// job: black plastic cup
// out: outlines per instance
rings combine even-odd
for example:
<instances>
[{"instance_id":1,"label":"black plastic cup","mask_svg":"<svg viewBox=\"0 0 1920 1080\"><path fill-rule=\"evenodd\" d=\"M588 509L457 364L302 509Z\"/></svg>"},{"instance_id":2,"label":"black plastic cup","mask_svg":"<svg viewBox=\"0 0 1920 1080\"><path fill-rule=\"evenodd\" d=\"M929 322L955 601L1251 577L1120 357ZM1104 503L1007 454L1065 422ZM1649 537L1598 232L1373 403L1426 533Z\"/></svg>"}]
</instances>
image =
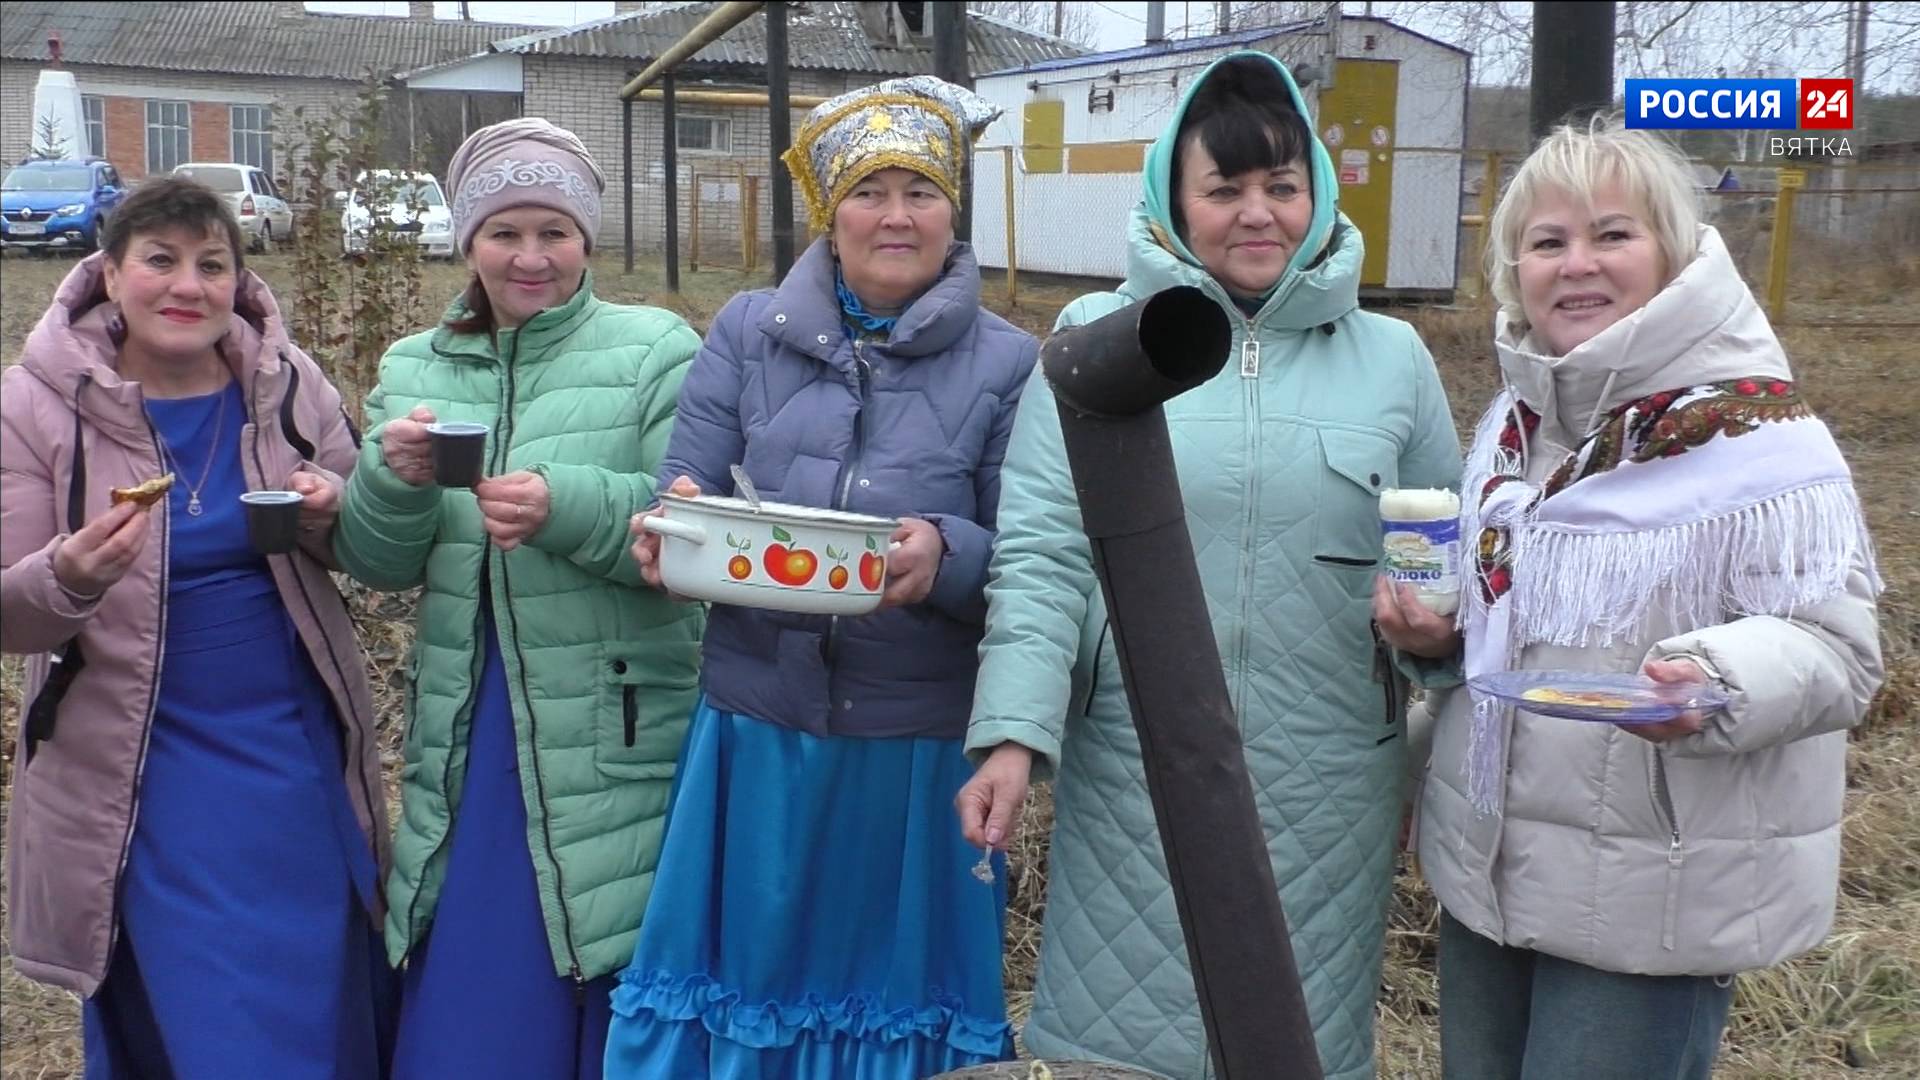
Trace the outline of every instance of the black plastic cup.
<instances>
[{"instance_id":1,"label":"black plastic cup","mask_svg":"<svg viewBox=\"0 0 1920 1080\"><path fill-rule=\"evenodd\" d=\"M427 425L431 440L431 450L436 483L444 487L471 488L483 478L485 443L490 428L484 424L469 422L441 422Z\"/></svg>"},{"instance_id":2,"label":"black plastic cup","mask_svg":"<svg viewBox=\"0 0 1920 1080\"><path fill-rule=\"evenodd\" d=\"M289 553L297 547L303 495L292 491L258 491L241 494L240 500L245 506L249 538L256 551L267 555Z\"/></svg>"}]
</instances>

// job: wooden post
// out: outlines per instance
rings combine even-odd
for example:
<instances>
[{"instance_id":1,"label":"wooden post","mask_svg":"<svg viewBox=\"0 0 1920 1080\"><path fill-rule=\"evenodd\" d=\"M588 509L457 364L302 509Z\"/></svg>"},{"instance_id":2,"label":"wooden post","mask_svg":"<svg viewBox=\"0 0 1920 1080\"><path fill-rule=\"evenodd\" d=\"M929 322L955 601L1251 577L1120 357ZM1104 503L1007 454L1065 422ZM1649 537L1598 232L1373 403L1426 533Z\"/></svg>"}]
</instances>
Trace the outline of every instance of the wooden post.
<instances>
[{"instance_id":1,"label":"wooden post","mask_svg":"<svg viewBox=\"0 0 1920 1080\"><path fill-rule=\"evenodd\" d=\"M622 145L624 272L629 275L633 273L635 259L633 209L633 105L632 98L622 98Z\"/></svg>"},{"instance_id":2,"label":"wooden post","mask_svg":"<svg viewBox=\"0 0 1920 1080\"><path fill-rule=\"evenodd\" d=\"M1792 231L1796 198L1806 179L1806 171L1796 168L1780 168L1776 175L1778 191L1770 241L1770 255L1767 285L1767 308L1769 318L1777 328L1787 322L1787 291Z\"/></svg>"},{"instance_id":3,"label":"wooden post","mask_svg":"<svg viewBox=\"0 0 1920 1080\"><path fill-rule=\"evenodd\" d=\"M669 74L662 78L662 124L665 214L665 278L668 291L674 293L680 292L678 225L677 135L675 100L674 95L675 79ZM695 205L697 223L697 189ZM697 257L693 268L697 269Z\"/></svg>"},{"instance_id":4,"label":"wooden post","mask_svg":"<svg viewBox=\"0 0 1920 1080\"><path fill-rule=\"evenodd\" d=\"M789 91L787 5L781 2L766 4L766 40L768 72L771 215L774 255L774 283L783 281L795 258L792 180L781 157L791 146L791 107Z\"/></svg>"},{"instance_id":5,"label":"wooden post","mask_svg":"<svg viewBox=\"0 0 1920 1080\"><path fill-rule=\"evenodd\" d=\"M1014 172L1015 160L1015 149L1012 145L1002 146L1005 229L1007 302L1011 306L1017 306L1017 244Z\"/></svg>"},{"instance_id":6,"label":"wooden post","mask_svg":"<svg viewBox=\"0 0 1920 1080\"><path fill-rule=\"evenodd\" d=\"M700 269L701 247L701 217L700 213L701 199L701 180L696 165L690 173L689 225L688 260L690 271L697 273Z\"/></svg>"},{"instance_id":7,"label":"wooden post","mask_svg":"<svg viewBox=\"0 0 1920 1080\"><path fill-rule=\"evenodd\" d=\"M1491 284L1486 267L1486 255L1491 236L1491 216L1495 206L1502 169L1502 157L1498 150L1489 150L1487 157L1479 199L1479 212L1481 220L1477 233L1476 256L1476 276L1480 283L1479 294L1482 298L1491 294Z\"/></svg>"},{"instance_id":8,"label":"wooden post","mask_svg":"<svg viewBox=\"0 0 1920 1080\"><path fill-rule=\"evenodd\" d=\"M757 269L758 263L758 176L748 175L745 179L745 217L746 225L744 258L745 270L750 273Z\"/></svg>"},{"instance_id":9,"label":"wooden post","mask_svg":"<svg viewBox=\"0 0 1920 1080\"><path fill-rule=\"evenodd\" d=\"M742 270L748 269L747 256L746 180L744 163L736 159L734 163L735 169L737 225Z\"/></svg>"}]
</instances>

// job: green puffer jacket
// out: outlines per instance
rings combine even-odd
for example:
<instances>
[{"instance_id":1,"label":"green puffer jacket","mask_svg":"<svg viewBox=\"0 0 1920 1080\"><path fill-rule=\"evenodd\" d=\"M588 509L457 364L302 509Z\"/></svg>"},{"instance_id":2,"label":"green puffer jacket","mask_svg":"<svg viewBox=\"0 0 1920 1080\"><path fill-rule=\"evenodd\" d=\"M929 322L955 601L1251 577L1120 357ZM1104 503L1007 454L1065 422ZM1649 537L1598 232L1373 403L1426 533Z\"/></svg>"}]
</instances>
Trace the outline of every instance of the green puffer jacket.
<instances>
[{"instance_id":1,"label":"green puffer jacket","mask_svg":"<svg viewBox=\"0 0 1920 1080\"><path fill-rule=\"evenodd\" d=\"M1407 758L1403 684L1374 647L1369 600L1382 551L1377 494L1387 487L1455 487L1460 471L1459 445L1433 360L1408 324L1357 309L1362 237L1322 196L1297 260L1254 316L1243 315L1215 279L1174 249L1164 191L1172 156L1169 133L1149 156L1147 199L1130 221L1128 278L1118 291L1082 297L1060 315L1061 325L1080 325L1178 284L1200 287L1230 316L1234 345L1225 371L1165 405L1192 543L1326 1077L1332 1080L1372 1078L1372 1026ZM1035 750L1035 779L1054 776L1054 820L1042 949L1025 1045L1039 1057L1111 1059L1185 1080L1211 1075L1203 1026L1129 708L1049 386L1037 370L1023 397L1003 467L998 539L988 582L989 614L967 748L977 758L1007 740ZM1457 681L1457 674L1393 659L1421 683ZM1314 191L1335 191L1330 162L1314 148Z\"/></svg>"},{"instance_id":2,"label":"green puffer jacket","mask_svg":"<svg viewBox=\"0 0 1920 1080\"><path fill-rule=\"evenodd\" d=\"M572 300L496 337L453 333L446 325L399 341L387 352L366 408L369 433L339 516L334 546L343 568L373 588L395 590L424 585L411 664L402 807L389 890L387 950L397 965L429 929L443 882L453 821L461 800L474 694L483 667L481 589L487 587L503 650L529 816L528 837L556 973L582 980L610 973L629 961L651 887L675 763L696 692L702 608L675 603L642 584L629 553L629 517L654 502L654 476L669 436L678 390L700 340L680 318L664 310L608 304L593 297L590 274ZM415 488L395 476L382 459L382 424L423 404L439 419L488 423L487 474L529 469L546 477L552 499L549 520L527 543L505 553L487 542L475 498L468 489ZM466 313L457 301L446 321Z\"/></svg>"}]
</instances>

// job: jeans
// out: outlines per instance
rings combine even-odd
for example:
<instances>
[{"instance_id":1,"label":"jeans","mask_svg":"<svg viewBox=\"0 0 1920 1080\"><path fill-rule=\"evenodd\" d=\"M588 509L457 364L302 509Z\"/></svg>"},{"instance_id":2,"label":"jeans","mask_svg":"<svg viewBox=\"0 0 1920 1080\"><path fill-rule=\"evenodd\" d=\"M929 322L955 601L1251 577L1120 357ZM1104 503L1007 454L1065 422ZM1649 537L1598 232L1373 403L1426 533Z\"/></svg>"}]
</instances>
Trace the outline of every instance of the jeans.
<instances>
[{"instance_id":1,"label":"jeans","mask_svg":"<svg viewBox=\"0 0 1920 1080\"><path fill-rule=\"evenodd\" d=\"M1614 973L1529 950L1502 946L1469 930L1442 910L1439 949L1439 1005L1443 1076L1448 1080L1708 1080L1732 999L1732 976L1651 976Z\"/></svg>"}]
</instances>

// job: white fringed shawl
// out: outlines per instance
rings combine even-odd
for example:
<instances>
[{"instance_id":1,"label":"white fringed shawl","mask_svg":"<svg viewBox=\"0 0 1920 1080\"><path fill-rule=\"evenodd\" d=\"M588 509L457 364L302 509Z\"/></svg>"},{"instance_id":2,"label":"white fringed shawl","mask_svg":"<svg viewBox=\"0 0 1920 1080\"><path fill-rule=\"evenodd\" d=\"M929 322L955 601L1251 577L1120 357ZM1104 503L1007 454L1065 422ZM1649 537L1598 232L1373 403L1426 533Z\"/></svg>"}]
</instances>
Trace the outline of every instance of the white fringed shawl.
<instances>
[{"instance_id":1,"label":"white fringed shawl","mask_svg":"<svg viewBox=\"0 0 1920 1080\"><path fill-rule=\"evenodd\" d=\"M1688 631L1747 615L1786 615L1841 594L1854 567L1863 564L1878 586L1869 536L1848 467L1826 426L1801 405L1790 382L1764 374L1680 387L1619 404L1560 466L1578 479L1541 485L1523 482L1520 456L1500 446L1503 428L1518 428L1519 395L1504 389L1478 425L1463 477L1461 537L1469 545L1500 540L1503 593L1488 588L1491 567L1474 562L1458 618L1464 634L1467 677L1512 669L1527 644L1602 647L1641 633L1656 612ZM1476 694L1466 772L1473 803L1483 815L1499 809L1510 710ZM1784 371L1784 356L1731 267L1740 294L1726 323L1738 323L1742 345L1752 345L1756 318L1774 355L1755 356L1754 371ZM1628 346L1648 328L1615 324ZM1715 236L1701 257L1725 259ZM1657 368L1687 378L1687 364L1676 362ZM1711 337L1692 336L1691 348L1712 347Z\"/></svg>"}]
</instances>

